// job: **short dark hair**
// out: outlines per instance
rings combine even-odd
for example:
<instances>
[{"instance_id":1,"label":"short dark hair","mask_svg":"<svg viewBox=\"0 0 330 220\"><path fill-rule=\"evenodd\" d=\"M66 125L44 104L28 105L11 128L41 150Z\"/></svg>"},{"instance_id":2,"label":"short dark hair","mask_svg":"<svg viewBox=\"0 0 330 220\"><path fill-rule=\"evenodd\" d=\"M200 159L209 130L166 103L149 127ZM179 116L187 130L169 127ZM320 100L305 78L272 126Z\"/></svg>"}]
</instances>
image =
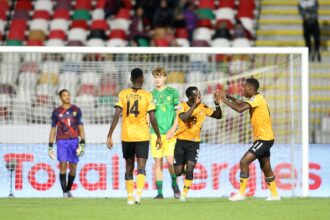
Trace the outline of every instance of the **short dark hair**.
<instances>
[{"instance_id":1,"label":"short dark hair","mask_svg":"<svg viewBox=\"0 0 330 220\"><path fill-rule=\"evenodd\" d=\"M135 81L142 76L143 76L143 71L139 68L134 68L131 72L131 80L134 81Z\"/></svg>"},{"instance_id":2,"label":"short dark hair","mask_svg":"<svg viewBox=\"0 0 330 220\"><path fill-rule=\"evenodd\" d=\"M247 80L246 78L246 83L250 84L251 85L255 88L256 92L259 88L259 81L257 79L253 78L248 78Z\"/></svg>"},{"instance_id":3,"label":"short dark hair","mask_svg":"<svg viewBox=\"0 0 330 220\"><path fill-rule=\"evenodd\" d=\"M60 98L64 92L68 92L68 93L70 92L66 89L61 89L63 90L60 90L58 94L59 96Z\"/></svg>"},{"instance_id":4,"label":"short dark hair","mask_svg":"<svg viewBox=\"0 0 330 220\"><path fill-rule=\"evenodd\" d=\"M194 90L198 90L198 88L194 86L190 86L192 87L188 87L186 90L186 96L189 97L192 95Z\"/></svg>"}]
</instances>

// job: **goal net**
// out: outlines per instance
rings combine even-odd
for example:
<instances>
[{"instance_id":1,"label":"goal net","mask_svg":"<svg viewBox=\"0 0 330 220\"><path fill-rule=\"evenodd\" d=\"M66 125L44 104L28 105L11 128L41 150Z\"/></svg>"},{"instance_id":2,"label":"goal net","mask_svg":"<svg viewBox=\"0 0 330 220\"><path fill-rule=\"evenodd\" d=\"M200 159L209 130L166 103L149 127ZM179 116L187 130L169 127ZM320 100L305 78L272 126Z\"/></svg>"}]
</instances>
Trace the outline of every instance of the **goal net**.
<instances>
[{"instance_id":1,"label":"goal net","mask_svg":"<svg viewBox=\"0 0 330 220\"><path fill-rule=\"evenodd\" d=\"M126 197L124 177L125 169L121 151L120 122L116 129L114 136L115 148L110 152L106 147L105 143L108 130L114 114L114 103L120 90L130 86L130 71L137 66L144 71L144 89L149 90L153 89L153 78L151 72L155 67L164 67L167 72L167 84L179 91L181 101L186 101L185 91L188 86L197 86L202 94L202 102L213 107L213 93L217 90L225 90L228 94L242 99L242 86L246 78L253 77L260 81L260 92L266 97L272 119L275 136L275 143L271 150L271 160L280 194L284 196L306 196L308 192L308 129L307 119L302 115L308 116L308 89L306 56L306 50L298 48L294 50L290 49L250 48L246 49L188 48L59 48L15 48L1 47L0 53L0 197L6 197L9 193L12 180L14 195L18 197L58 197L62 195L58 176L59 172L58 162L49 159L47 154L51 112L59 105L58 91L64 88L70 90L72 103L81 108L86 134L86 151L78 165L77 176L73 189L74 195L78 197ZM249 112L240 114L221 104L223 115L222 120L207 119L204 123L202 129L200 154L194 174L194 180L189 197L227 197L239 188L239 161L241 157L252 144L252 137ZM267 196L269 192L259 165L255 162L250 167L250 175L247 192L249 196ZM154 162L150 154L146 169L147 175L144 196L151 197L155 195ZM170 181L170 176L164 164L164 197L173 197ZM178 182L181 188L184 179L178 178Z\"/></svg>"}]
</instances>

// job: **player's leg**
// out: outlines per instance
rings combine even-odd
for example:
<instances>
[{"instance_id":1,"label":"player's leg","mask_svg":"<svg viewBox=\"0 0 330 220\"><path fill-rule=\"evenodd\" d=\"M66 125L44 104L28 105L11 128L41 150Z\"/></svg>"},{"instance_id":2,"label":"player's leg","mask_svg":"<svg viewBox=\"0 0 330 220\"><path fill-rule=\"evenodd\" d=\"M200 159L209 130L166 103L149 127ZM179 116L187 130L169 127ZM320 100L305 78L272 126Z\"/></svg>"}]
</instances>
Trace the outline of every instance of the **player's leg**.
<instances>
[{"instance_id":1,"label":"player's leg","mask_svg":"<svg viewBox=\"0 0 330 220\"><path fill-rule=\"evenodd\" d=\"M187 162L186 163L185 177L184 182L184 186L180 197L181 201L185 201L188 193L193 181L193 174L195 165L197 162L197 161L199 154L199 143L197 142L186 141L185 157Z\"/></svg>"},{"instance_id":2,"label":"player's leg","mask_svg":"<svg viewBox=\"0 0 330 220\"><path fill-rule=\"evenodd\" d=\"M57 140L57 158L59 162L60 172L59 177L61 186L63 193L63 197L68 197L67 190L67 185L66 176L68 157L68 147L66 141L67 140Z\"/></svg>"},{"instance_id":3,"label":"player's leg","mask_svg":"<svg viewBox=\"0 0 330 220\"><path fill-rule=\"evenodd\" d=\"M135 142L135 149L137 161L137 167L138 171L137 178L137 191L135 201L136 204L140 204L141 200L142 193L145 185L146 173L145 168L146 166L146 162L148 158L149 146L149 141L144 141L142 142Z\"/></svg>"},{"instance_id":4,"label":"player's leg","mask_svg":"<svg viewBox=\"0 0 330 220\"><path fill-rule=\"evenodd\" d=\"M67 189L68 197L71 198L73 197L71 191L72 185L73 185L76 174L77 164L79 162L79 158L76 152L76 151L78 147L78 139L74 139L72 140L68 140L69 148L70 149L69 151L68 158L70 171L68 175L68 180Z\"/></svg>"},{"instance_id":5,"label":"player's leg","mask_svg":"<svg viewBox=\"0 0 330 220\"><path fill-rule=\"evenodd\" d=\"M157 197L156 195L155 199L163 199L163 162L164 144L164 140L162 135L162 141L163 145L161 149L156 149L156 140L157 138L155 134L151 134L151 142L150 140L151 148L151 152L155 162L155 177L157 192Z\"/></svg>"},{"instance_id":6,"label":"player's leg","mask_svg":"<svg viewBox=\"0 0 330 220\"><path fill-rule=\"evenodd\" d=\"M258 159L260 166L260 167L264 174L266 182L270 191L271 195L267 200L280 200L280 198L278 194L275 180L275 176L271 167L270 158L270 149L272 146L274 142L273 140L269 141L263 141L264 144L263 145L259 150L260 151L259 154L261 155Z\"/></svg>"},{"instance_id":7,"label":"player's leg","mask_svg":"<svg viewBox=\"0 0 330 220\"><path fill-rule=\"evenodd\" d=\"M134 147L131 142L124 142L123 140L122 145L123 158L125 159L125 182L127 194L128 198L127 203L130 205L134 204L134 196L133 198L134 186L133 173L134 169L135 151Z\"/></svg>"},{"instance_id":8,"label":"player's leg","mask_svg":"<svg viewBox=\"0 0 330 220\"><path fill-rule=\"evenodd\" d=\"M168 139L165 146L164 147L164 156L166 156L168 167L169 172L171 177L171 183L174 194L174 197L178 199L179 198L181 193L178 186L177 181L177 175L175 174L174 167L173 162L174 164L174 151L176 140L173 138L169 140Z\"/></svg>"},{"instance_id":9,"label":"player's leg","mask_svg":"<svg viewBox=\"0 0 330 220\"><path fill-rule=\"evenodd\" d=\"M176 175L177 176L181 176L184 172L185 159L184 150L184 145L183 141L179 140L178 139L175 145L174 156L173 167L174 165L174 171Z\"/></svg>"}]
</instances>

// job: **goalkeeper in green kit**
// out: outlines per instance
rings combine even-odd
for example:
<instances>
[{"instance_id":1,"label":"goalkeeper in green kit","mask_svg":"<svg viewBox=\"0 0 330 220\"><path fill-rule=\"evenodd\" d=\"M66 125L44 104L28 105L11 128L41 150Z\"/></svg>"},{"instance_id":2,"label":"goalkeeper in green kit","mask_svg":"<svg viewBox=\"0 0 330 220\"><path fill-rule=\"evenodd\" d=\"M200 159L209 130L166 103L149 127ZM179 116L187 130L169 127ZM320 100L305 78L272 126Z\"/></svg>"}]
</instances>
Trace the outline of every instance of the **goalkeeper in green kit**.
<instances>
[{"instance_id":1,"label":"goalkeeper in green kit","mask_svg":"<svg viewBox=\"0 0 330 220\"><path fill-rule=\"evenodd\" d=\"M180 191L177 182L177 178L175 174L173 165L174 155L174 149L176 141L174 137L178 122L178 119L176 113L176 108L179 103L179 95L176 89L169 87L165 85L166 77L166 73L164 68L155 68L152 73L154 78L155 87L152 91L153 98L156 105L156 112L155 114L161 135L163 146L161 149L157 150L156 145L156 141L157 137L153 129L151 131L151 154L155 161L155 175L157 191L157 195L154 199L163 199L163 158L165 157L167 161L168 168L171 178L171 183L175 198L180 198Z\"/></svg>"}]
</instances>

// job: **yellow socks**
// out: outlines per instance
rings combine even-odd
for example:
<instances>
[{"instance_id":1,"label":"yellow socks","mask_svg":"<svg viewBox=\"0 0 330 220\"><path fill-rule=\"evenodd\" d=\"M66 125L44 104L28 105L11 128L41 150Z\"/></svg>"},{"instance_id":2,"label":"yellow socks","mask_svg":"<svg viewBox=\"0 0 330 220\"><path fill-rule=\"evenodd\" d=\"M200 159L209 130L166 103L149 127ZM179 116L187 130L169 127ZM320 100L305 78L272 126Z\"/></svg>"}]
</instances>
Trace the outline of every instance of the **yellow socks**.
<instances>
[{"instance_id":1,"label":"yellow socks","mask_svg":"<svg viewBox=\"0 0 330 220\"><path fill-rule=\"evenodd\" d=\"M188 180L186 179L184 181L184 185L182 193L184 197L185 196L186 196L192 184L192 180Z\"/></svg>"},{"instance_id":2,"label":"yellow socks","mask_svg":"<svg viewBox=\"0 0 330 220\"><path fill-rule=\"evenodd\" d=\"M245 193L247 186L248 179L249 175L247 174L240 173L240 186L239 193L244 196L245 194Z\"/></svg>"},{"instance_id":3,"label":"yellow socks","mask_svg":"<svg viewBox=\"0 0 330 220\"><path fill-rule=\"evenodd\" d=\"M275 176L271 176L273 177L266 177L265 179L269 189L271 193L272 198L273 197L277 197L278 195L277 188L275 180Z\"/></svg>"},{"instance_id":4,"label":"yellow socks","mask_svg":"<svg viewBox=\"0 0 330 220\"><path fill-rule=\"evenodd\" d=\"M128 199L133 199L134 183L134 181L132 180L127 180L125 181L126 183L126 189L128 197Z\"/></svg>"},{"instance_id":5,"label":"yellow socks","mask_svg":"<svg viewBox=\"0 0 330 220\"><path fill-rule=\"evenodd\" d=\"M137 195L140 196L142 195L142 191L143 191L145 185L145 181L146 177L145 174L138 174L137 177Z\"/></svg>"}]
</instances>

